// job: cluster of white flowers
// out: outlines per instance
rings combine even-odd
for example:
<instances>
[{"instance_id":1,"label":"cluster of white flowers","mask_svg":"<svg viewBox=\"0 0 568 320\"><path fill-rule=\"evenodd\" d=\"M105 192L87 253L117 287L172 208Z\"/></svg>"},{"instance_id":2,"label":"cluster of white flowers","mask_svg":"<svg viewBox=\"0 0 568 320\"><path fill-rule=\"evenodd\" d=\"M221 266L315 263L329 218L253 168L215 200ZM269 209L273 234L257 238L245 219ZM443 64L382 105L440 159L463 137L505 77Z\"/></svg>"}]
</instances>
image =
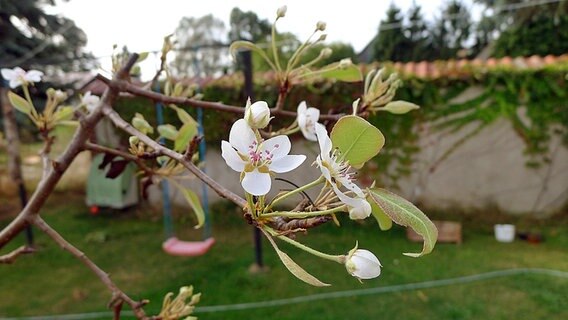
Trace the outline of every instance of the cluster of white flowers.
<instances>
[{"instance_id":1,"label":"cluster of white flowers","mask_svg":"<svg viewBox=\"0 0 568 320\"><path fill-rule=\"evenodd\" d=\"M258 130L267 127L271 119L270 109L265 101L258 101L252 104L248 100L245 111L244 118L236 121L231 128L229 135L229 141L222 141L221 148L223 157L229 167L236 171L241 173L241 185L246 192L255 196L264 196L271 190L272 174L289 172L300 166L306 159L306 155L289 155L291 148L290 139L285 135L281 135L265 140L261 136ZM350 219L366 219L371 213L371 206L365 199L365 194L354 182L354 178L349 164L341 159L338 150L333 150L332 142L324 125L318 123L320 112L317 108L308 107L304 100L297 108L297 126L307 140L319 142L320 152L316 159L316 163L327 183L333 190L341 202L348 207ZM370 251L354 248L345 258L345 267L350 274L359 279L371 279L379 276L381 271L381 265L378 259ZM345 188L345 192L340 189Z\"/></svg>"}]
</instances>

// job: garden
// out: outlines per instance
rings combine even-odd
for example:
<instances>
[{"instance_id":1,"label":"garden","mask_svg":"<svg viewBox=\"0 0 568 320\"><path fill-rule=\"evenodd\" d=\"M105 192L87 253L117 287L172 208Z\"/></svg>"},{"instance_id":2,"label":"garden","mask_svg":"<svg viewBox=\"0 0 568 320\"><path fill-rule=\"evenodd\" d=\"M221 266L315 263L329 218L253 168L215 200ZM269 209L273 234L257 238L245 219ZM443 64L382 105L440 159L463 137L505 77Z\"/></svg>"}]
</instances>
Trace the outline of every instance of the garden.
<instances>
[{"instance_id":1,"label":"garden","mask_svg":"<svg viewBox=\"0 0 568 320\"><path fill-rule=\"evenodd\" d=\"M66 52L56 41L42 43L23 57L15 47L28 45L18 36L27 24L37 36L48 23L68 25L63 19L35 23L25 14L44 12L32 3L6 7L16 41L4 48L1 73L2 132L0 144L0 319L308 319L394 318L407 319L567 319L568 255L568 179L567 54L468 58L459 50L444 52L453 58L388 56L389 61L354 63L355 57L337 57L338 45L326 46L327 23L315 22L311 35L301 41L279 30L288 20L287 6L278 7L270 23L249 12L233 9L231 19L246 21L257 28L230 32L230 42L187 47L181 31L203 26L210 31L219 27L210 16L199 20L183 18L176 33L164 37L159 51L134 53L114 45L109 73L88 74L82 82L60 80L73 74L49 68L40 58L50 50ZM385 33L391 24L382 23L374 44L376 55L389 53ZM502 24L495 53L508 49L501 42L518 24ZM537 12L544 15L567 9L556 3ZM214 66L226 56L234 62L221 70ZM150 79L144 69L146 59L155 60ZM447 5L454 16L460 14L459 0ZM180 74L180 66L191 67L192 77ZM386 15L392 20L397 14L392 3ZM66 59L89 59L78 52ZM470 54L483 55L482 49L471 47Z\"/></svg>"}]
</instances>

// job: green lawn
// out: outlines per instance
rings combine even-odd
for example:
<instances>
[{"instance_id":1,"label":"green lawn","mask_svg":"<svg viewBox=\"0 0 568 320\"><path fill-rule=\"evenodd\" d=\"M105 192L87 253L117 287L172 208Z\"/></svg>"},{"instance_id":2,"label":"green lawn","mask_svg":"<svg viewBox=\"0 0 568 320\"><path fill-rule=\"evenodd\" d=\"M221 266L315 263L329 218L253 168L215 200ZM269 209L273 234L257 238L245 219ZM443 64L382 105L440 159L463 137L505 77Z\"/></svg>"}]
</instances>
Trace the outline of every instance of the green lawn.
<instances>
[{"instance_id":1,"label":"green lawn","mask_svg":"<svg viewBox=\"0 0 568 320\"><path fill-rule=\"evenodd\" d=\"M359 240L360 247L370 249L378 256L384 267L381 277L361 284L347 274L342 266L317 259L283 244L279 245L302 266L322 280L334 284L328 288L313 288L295 279L280 262L268 243L264 241L264 258L269 271L253 275L247 271L253 260L252 232L232 206L217 204L213 210L214 234L218 242L208 254L197 258L184 258L168 256L161 251L163 233L160 212L140 208L121 212L105 212L97 216L89 215L80 195L65 194L55 196L48 204L44 217L66 238L76 245L111 276L119 286L134 298L148 298L151 302L145 309L150 312L158 312L164 293L178 290L179 286L191 284L202 293L201 307L272 300L339 291L374 288L458 277L511 268L546 268L568 272L568 227L564 221L540 223L517 219L520 225L544 231L545 241L537 245L518 240L510 244L496 243L487 222L467 218L464 223L464 241L463 245L439 244L431 255L416 259L403 256L401 252L420 251L421 244L407 242L403 228L380 232L372 219L360 224L342 219L342 228L330 224L310 232L309 237L299 237L314 247L330 253L343 253L353 247L355 240ZM468 283L387 293L335 298L285 305L236 311L196 313L200 319L568 319L568 279L541 274L522 274ZM0 265L0 317L30 316L108 311L105 306L110 297L109 292L89 270L43 235L36 233L39 251L33 255L21 257L14 265ZM193 231L191 218L180 216L175 223L180 237L186 239L199 239L200 231ZM7 224L9 219L0 215L0 226ZM24 240L19 239L8 247L13 249Z\"/></svg>"}]
</instances>

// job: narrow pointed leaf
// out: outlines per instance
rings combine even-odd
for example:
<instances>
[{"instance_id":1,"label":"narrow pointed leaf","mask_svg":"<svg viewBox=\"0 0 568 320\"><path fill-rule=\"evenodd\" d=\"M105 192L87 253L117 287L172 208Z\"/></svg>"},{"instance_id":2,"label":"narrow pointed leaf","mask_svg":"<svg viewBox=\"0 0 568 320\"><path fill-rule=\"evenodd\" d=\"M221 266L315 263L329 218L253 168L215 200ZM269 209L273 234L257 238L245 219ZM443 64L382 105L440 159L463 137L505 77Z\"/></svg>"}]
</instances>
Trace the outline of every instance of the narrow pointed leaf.
<instances>
[{"instance_id":1,"label":"narrow pointed leaf","mask_svg":"<svg viewBox=\"0 0 568 320\"><path fill-rule=\"evenodd\" d=\"M264 52L255 44L251 42L247 41L235 41L230 45L229 50L229 52L235 60L238 50L244 49L260 53L264 55Z\"/></svg>"},{"instance_id":2,"label":"narrow pointed leaf","mask_svg":"<svg viewBox=\"0 0 568 320\"><path fill-rule=\"evenodd\" d=\"M345 160L349 161L349 164L355 167L360 167L367 161L377 155L384 145L385 139L381 131L362 118L357 116L344 116L334 126L331 133L331 139L334 147L338 147Z\"/></svg>"},{"instance_id":3,"label":"narrow pointed leaf","mask_svg":"<svg viewBox=\"0 0 568 320\"><path fill-rule=\"evenodd\" d=\"M166 139L174 141L176 138L179 132L178 131L173 125L169 124L164 124L166 125L159 125L157 128L158 133L163 137Z\"/></svg>"},{"instance_id":4,"label":"narrow pointed leaf","mask_svg":"<svg viewBox=\"0 0 568 320\"><path fill-rule=\"evenodd\" d=\"M11 104L19 111L25 114L30 115L31 115L32 109L33 107L28 101L16 94L11 91L8 92L8 97Z\"/></svg>"},{"instance_id":5,"label":"narrow pointed leaf","mask_svg":"<svg viewBox=\"0 0 568 320\"><path fill-rule=\"evenodd\" d=\"M372 211L371 210L372 214L375 218L376 219L380 229L384 231L391 229L392 225L392 221L387 214L383 211L381 207L376 204L374 200L369 197L371 196L367 197L367 201L370 203Z\"/></svg>"},{"instance_id":6,"label":"narrow pointed leaf","mask_svg":"<svg viewBox=\"0 0 568 320\"><path fill-rule=\"evenodd\" d=\"M337 68L339 62L335 62L322 68L323 73L318 73L318 76L329 79L334 79L339 81L348 82L358 82L363 80L363 76L358 66L353 64L343 68Z\"/></svg>"},{"instance_id":7,"label":"narrow pointed leaf","mask_svg":"<svg viewBox=\"0 0 568 320\"><path fill-rule=\"evenodd\" d=\"M181 108L174 105L170 105L170 107L174 108L176 110L178 117L184 125L185 124L193 124L197 126L197 123L191 115Z\"/></svg>"},{"instance_id":8,"label":"narrow pointed leaf","mask_svg":"<svg viewBox=\"0 0 568 320\"><path fill-rule=\"evenodd\" d=\"M140 55L139 56L137 60L136 59L136 63L142 62L143 61L148 57L149 53L150 52L142 52L138 54Z\"/></svg>"},{"instance_id":9,"label":"narrow pointed leaf","mask_svg":"<svg viewBox=\"0 0 568 320\"><path fill-rule=\"evenodd\" d=\"M71 120L73 116L74 110L74 108L70 106L62 106L64 107L59 107L56 111L53 116L55 122L66 121Z\"/></svg>"},{"instance_id":10,"label":"narrow pointed leaf","mask_svg":"<svg viewBox=\"0 0 568 320\"><path fill-rule=\"evenodd\" d=\"M331 285L324 283L309 273L296 263L285 253L279 249L274 241L270 235L265 231L261 229L261 230L266 236L269 241L275 250L281 260L285 266L294 276L308 284L318 287L329 286Z\"/></svg>"},{"instance_id":11,"label":"narrow pointed leaf","mask_svg":"<svg viewBox=\"0 0 568 320\"><path fill-rule=\"evenodd\" d=\"M154 128L150 125L140 113L136 113L131 122L134 127L141 132L145 134L152 133L154 132Z\"/></svg>"},{"instance_id":12,"label":"narrow pointed leaf","mask_svg":"<svg viewBox=\"0 0 568 320\"><path fill-rule=\"evenodd\" d=\"M387 190L378 188L368 189L372 201L381 208L383 212L387 215L396 223L400 225L410 227L418 234L422 236L424 240L422 253L405 253L403 254L412 257L418 257L430 253L433 249L437 240L438 234L438 230L429 218L421 211L409 201Z\"/></svg>"},{"instance_id":13,"label":"narrow pointed leaf","mask_svg":"<svg viewBox=\"0 0 568 320\"><path fill-rule=\"evenodd\" d=\"M197 135L198 131L197 123L193 124L194 123L185 123L180 129L174 141L174 150L179 151L184 151L187 146L189 143L193 138L193 137Z\"/></svg>"},{"instance_id":14,"label":"narrow pointed leaf","mask_svg":"<svg viewBox=\"0 0 568 320\"><path fill-rule=\"evenodd\" d=\"M202 227L204 223L205 219L205 215L199 199L198 197L192 190L188 189L182 189L180 188L185 199L188 203L196 216L198 223L195 227L196 229Z\"/></svg>"}]
</instances>

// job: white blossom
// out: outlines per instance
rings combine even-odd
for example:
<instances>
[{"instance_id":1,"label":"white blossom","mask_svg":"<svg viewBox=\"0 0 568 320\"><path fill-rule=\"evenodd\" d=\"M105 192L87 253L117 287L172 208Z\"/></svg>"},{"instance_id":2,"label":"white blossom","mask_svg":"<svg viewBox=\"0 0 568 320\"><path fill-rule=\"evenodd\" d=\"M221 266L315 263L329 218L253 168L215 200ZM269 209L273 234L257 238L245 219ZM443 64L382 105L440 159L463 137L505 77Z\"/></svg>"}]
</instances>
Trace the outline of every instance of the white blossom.
<instances>
[{"instance_id":1,"label":"white blossom","mask_svg":"<svg viewBox=\"0 0 568 320\"><path fill-rule=\"evenodd\" d=\"M10 69L4 68L0 70L2 76L5 80L9 81L9 85L12 89L17 87L21 85L24 85L28 83L40 82L43 75L44 75L42 71L32 70L26 71L19 67L15 67L14 69Z\"/></svg>"},{"instance_id":2,"label":"white blossom","mask_svg":"<svg viewBox=\"0 0 568 320\"><path fill-rule=\"evenodd\" d=\"M100 98L98 96L94 95L92 95L90 91L88 91L83 96L81 100L81 104L85 106L89 112L92 112L94 109L98 104L100 100Z\"/></svg>"},{"instance_id":3,"label":"white blossom","mask_svg":"<svg viewBox=\"0 0 568 320\"><path fill-rule=\"evenodd\" d=\"M380 262L376 256L371 252L367 250L363 249L355 249L354 251L350 252L346 260L345 266L348 272L353 276L359 279L370 279L378 277L380 275L382 266Z\"/></svg>"},{"instance_id":4,"label":"white blossom","mask_svg":"<svg viewBox=\"0 0 568 320\"><path fill-rule=\"evenodd\" d=\"M267 194L270 190L271 186L271 173L281 173L288 172L296 168L306 160L306 155L288 155L291 148L291 144L289 138L284 135L277 136L266 140L258 140L254 132L248 125L244 119L240 119L233 124L230 131L229 138L229 142L223 140L221 145L222 155L228 166L234 170L242 173L242 179L241 184L245 191L253 195L259 196Z\"/></svg>"},{"instance_id":5,"label":"white blossom","mask_svg":"<svg viewBox=\"0 0 568 320\"><path fill-rule=\"evenodd\" d=\"M287 6L285 5L277 9L277 18L280 18L285 17L287 10Z\"/></svg>"},{"instance_id":6,"label":"white blossom","mask_svg":"<svg viewBox=\"0 0 568 320\"><path fill-rule=\"evenodd\" d=\"M320 114L320 110L312 107L308 108L306 102L302 101L298 106L297 111L297 119L298 125L302 133L306 139L313 141L317 141L317 137L315 131L315 125L319 119Z\"/></svg>"},{"instance_id":7,"label":"white blossom","mask_svg":"<svg viewBox=\"0 0 568 320\"><path fill-rule=\"evenodd\" d=\"M366 219L371 213L371 205L365 200L365 196L363 192L353 181L354 180L353 173L349 171L351 168L347 162L341 160L337 150L332 150L332 140L327 136L327 131L322 124L316 123L315 127L317 139L320 147L320 155L316 158L316 162L326 180L330 183L340 201L348 206L351 219ZM339 189L343 186L356 196L351 198Z\"/></svg>"}]
</instances>

